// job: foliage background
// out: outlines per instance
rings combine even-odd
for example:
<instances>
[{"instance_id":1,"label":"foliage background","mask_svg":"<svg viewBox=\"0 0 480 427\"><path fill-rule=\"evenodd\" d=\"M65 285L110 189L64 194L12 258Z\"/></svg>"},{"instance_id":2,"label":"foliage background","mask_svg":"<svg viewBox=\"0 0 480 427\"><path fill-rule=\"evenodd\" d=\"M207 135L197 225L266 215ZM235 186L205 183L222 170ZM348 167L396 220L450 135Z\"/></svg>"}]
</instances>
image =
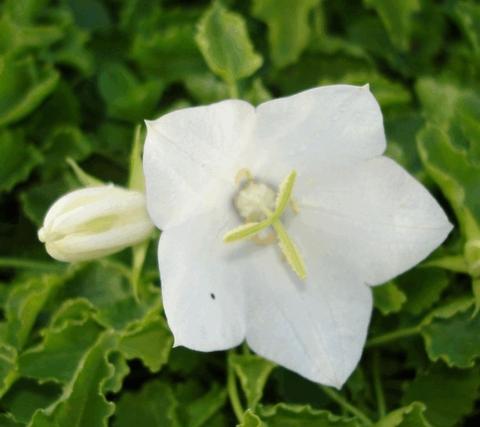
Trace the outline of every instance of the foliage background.
<instances>
[{"instance_id":1,"label":"foliage background","mask_svg":"<svg viewBox=\"0 0 480 427\"><path fill-rule=\"evenodd\" d=\"M0 8L0 426L144 426L298 426L435 426L478 425L480 318L474 310L480 297L480 96L480 4L472 0L277 0L225 1L211 5L209 1L137 0L2 0ZM125 186L135 125L179 107L208 103L236 95L255 103L318 85L338 82L370 85L384 112L389 154L431 189L457 226L453 234L429 261L375 291L375 308L369 341L360 365L341 392L320 387L251 354L245 348L236 352L203 354L172 347L172 338L163 317L153 239L141 276L138 301L132 293L130 252L87 264L68 266L50 260L35 235L48 206L60 195L80 185L64 159L70 156L92 175ZM247 412L236 420L229 400L238 400Z\"/></svg>"}]
</instances>

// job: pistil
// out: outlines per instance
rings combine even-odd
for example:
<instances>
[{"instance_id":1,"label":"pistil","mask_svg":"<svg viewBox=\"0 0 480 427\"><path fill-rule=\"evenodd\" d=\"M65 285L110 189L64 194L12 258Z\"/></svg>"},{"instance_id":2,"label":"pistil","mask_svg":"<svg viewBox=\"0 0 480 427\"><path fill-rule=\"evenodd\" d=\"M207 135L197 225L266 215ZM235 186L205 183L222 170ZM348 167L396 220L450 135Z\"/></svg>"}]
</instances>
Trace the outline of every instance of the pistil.
<instances>
[{"instance_id":1,"label":"pistil","mask_svg":"<svg viewBox=\"0 0 480 427\"><path fill-rule=\"evenodd\" d=\"M292 203L291 196L296 177L296 172L292 171L285 179L280 186L274 204L272 195L274 191L264 184L255 182L249 173L249 181L246 187L241 190L235 201L236 208L242 216L250 219L246 223L228 232L224 236L224 242L228 243L251 238L258 238L258 233L270 227L272 227L276 235L280 247L288 263L292 269L297 275L302 280L306 278L306 270L304 261L297 247L288 234L281 220L281 218L287 206Z\"/></svg>"}]
</instances>

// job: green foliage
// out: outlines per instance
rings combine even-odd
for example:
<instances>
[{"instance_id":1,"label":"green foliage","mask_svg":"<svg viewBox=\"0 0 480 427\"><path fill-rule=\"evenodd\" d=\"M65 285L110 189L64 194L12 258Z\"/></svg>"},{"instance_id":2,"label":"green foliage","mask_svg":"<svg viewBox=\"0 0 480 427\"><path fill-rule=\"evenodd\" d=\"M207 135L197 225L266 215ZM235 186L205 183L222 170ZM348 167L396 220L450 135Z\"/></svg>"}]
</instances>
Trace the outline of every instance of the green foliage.
<instances>
[{"instance_id":1,"label":"green foliage","mask_svg":"<svg viewBox=\"0 0 480 427\"><path fill-rule=\"evenodd\" d=\"M259 403L262 397L265 386L269 376L275 366L274 364L258 356L248 354L244 355L232 354L229 361L239 380L247 402L248 407L253 408Z\"/></svg>"},{"instance_id":2,"label":"green foliage","mask_svg":"<svg viewBox=\"0 0 480 427\"><path fill-rule=\"evenodd\" d=\"M256 53L249 37L244 19L240 15L228 11L216 2L204 15L200 21L195 39L208 65L212 71L221 77L227 82L231 83L251 75L262 65L262 57Z\"/></svg>"},{"instance_id":3,"label":"green foliage","mask_svg":"<svg viewBox=\"0 0 480 427\"><path fill-rule=\"evenodd\" d=\"M440 365L433 365L428 372L419 374L408 386L403 399L405 403L420 401L426 406L425 415L433 426L444 427L450 427L456 425L468 414L472 411L474 402L478 396L478 391L480 383L480 377L477 369L471 370L459 370L447 369Z\"/></svg>"},{"instance_id":4,"label":"green foliage","mask_svg":"<svg viewBox=\"0 0 480 427\"><path fill-rule=\"evenodd\" d=\"M274 64L278 67L283 67L297 61L300 55L307 45L309 40L310 34L309 16L313 9L319 4L319 0L298 0L293 7L291 2L287 0L255 0L253 3L252 14L267 24L269 31L268 38L271 50L271 57Z\"/></svg>"},{"instance_id":5,"label":"green foliage","mask_svg":"<svg viewBox=\"0 0 480 427\"><path fill-rule=\"evenodd\" d=\"M313 409L309 406L279 404L274 406L260 407L258 410L258 415L250 411L245 414L243 422L240 427L277 427L301 425L306 425L314 427L356 427L360 424L353 419L349 418L336 416L327 411L317 410Z\"/></svg>"},{"instance_id":6,"label":"green foliage","mask_svg":"<svg viewBox=\"0 0 480 427\"><path fill-rule=\"evenodd\" d=\"M393 43L401 49L406 50L408 46L412 27L412 15L420 9L420 0L407 0L400 2L393 0L364 0L365 4L375 9L379 15Z\"/></svg>"},{"instance_id":7,"label":"green foliage","mask_svg":"<svg viewBox=\"0 0 480 427\"><path fill-rule=\"evenodd\" d=\"M227 427L300 427L307 426L448 427L476 425L480 380L480 148L480 6L474 0L334 0L170 1L130 0L2 0L0 10L0 427L116 426ZM48 208L62 194L79 187L106 181L142 190L141 152L144 133L142 121L182 107L211 103L235 96L255 104L319 85L337 83L369 84L383 111L389 155L427 186L445 208L456 228L447 242L421 265L373 290L375 306L367 346L358 368L341 391L326 390L243 349L207 354L174 347L162 305L155 245L152 241L104 260L69 267L49 259L35 234Z\"/></svg>"},{"instance_id":8,"label":"green foliage","mask_svg":"<svg viewBox=\"0 0 480 427\"><path fill-rule=\"evenodd\" d=\"M431 425L426 419L424 415L425 410L425 406L417 402L414 402L408 406L398 409L390 413L379 421L374 427L430 427Z\"/></svg>"}]
</instances>

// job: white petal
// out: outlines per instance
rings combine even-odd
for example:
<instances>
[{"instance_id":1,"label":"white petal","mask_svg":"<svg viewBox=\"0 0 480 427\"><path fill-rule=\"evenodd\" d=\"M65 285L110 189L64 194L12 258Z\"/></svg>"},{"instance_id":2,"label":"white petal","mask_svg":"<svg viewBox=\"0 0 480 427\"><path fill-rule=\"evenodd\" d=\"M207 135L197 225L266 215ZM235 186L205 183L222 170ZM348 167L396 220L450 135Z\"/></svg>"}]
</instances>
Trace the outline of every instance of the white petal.
<instances>
[{"instance_id":1,"label":"white petal","mask_svg":"<svg viewBox=\"0 0 480 427\"><path fill-rule=\"evenodd\" d=\"M304 227L296 226L296 234L292 236L305 258L307 270L307 279L303 282L296 278L281 256L278 247L268 246L259 251L254 260L258 276L257 280L248 282L248 311L247 342L255 352L313 381L340 388L357 365L365 342L372 306L371 291L361 280L346 267L341 258L322 255L318 248L321 244L315 231Z\"/></svg>"},{"instance_id":2,"label":"white petal","mask_svg":"<svg viewBox=\"0 0 480 427\"><path fill-rule=\"evenodd\" d=\"M273 100L260 105L257 109L257 124L255 130L255 147L259 153L260 162L267 158L270 168L281 169L280 176L274 176L273 179L281 179L293 169L300 170L334 162L353 162L382 154L386 147L382 115L378 104L367 86L361 87L346 85L331 85L308 90L292 96ZM258 169L261 174L265 166L259 164Z\"/></svg>"},{"instance_id":3,"label":"white petal","mask_svg":"<svg viewBox=\"0 0 480 427\"><path fill-rule=\"evenodd\" d=\"M356 166L344 167L331 167L327 170L318 170L313 179L318 184L310 189L310 194L303 195L298 202L300 206L300 216L303 222L316 229L321 242L322 252L326 255L342 255L356 270L367 284L376 285L383 283L411 268L425 258L438 246L442 243L452 229L447 217L436 201L423 186L393 161L384 156L359 162Z\"/></svg>"},{"instance_id":4,"label":"white petal","mask_svg":"<svg viewBox=\"0 0 480 427\"><path fill-rule=\"evenodd\" d=\"M210 206L223 197L225 191L230 191L235 179L236 169L235 164L251 140L251 135L254 122L254 107L243 101L229 100L206 106L182 109L168 114L152 122L147 122L147 135L144 154L144 171L146 182L147 205L149 213L157 227L163 229L170 224L181 222L190 216L193 211Z\"/></svg>"},{"instance_id":5,"label":"white petal","mask_svg":"<svg viewBox=\"0 0 480 427\"><path fill-rule=\"evenodd\" d=\"M242 342L245 336L245 318L246 314L243 287L242 283L245 279L245 259L231 259L233 246L223 242L223 236L226 231L238 225L238 220L232 212L220 209L191 218L181 224L169 228L162 233L159 244L158 254L160 270L163 301L168 323L175 339L175 345L182 345L191 349L202 351L212 351L230 348Z\"/></svg>"}]
</instances>

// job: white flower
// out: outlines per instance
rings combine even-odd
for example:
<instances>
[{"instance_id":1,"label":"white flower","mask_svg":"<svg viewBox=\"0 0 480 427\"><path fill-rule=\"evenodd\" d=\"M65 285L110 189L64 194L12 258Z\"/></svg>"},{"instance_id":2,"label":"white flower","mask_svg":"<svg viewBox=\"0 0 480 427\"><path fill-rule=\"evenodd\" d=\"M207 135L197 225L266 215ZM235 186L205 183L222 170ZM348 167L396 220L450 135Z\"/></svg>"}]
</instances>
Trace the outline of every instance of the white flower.
<instances>
[{"instance_id":1,"label":"white flower","mask_svg":"<svg viewBox=\"0 0 480 427\"><path fill-rule=\"evenodd\" d=\"M49 255L58 260L71 262L91 260L108 255L138 243L148 238L153 230L153 226L146 211L144 194L111 185L83 188L66 194L56 201L50 208L45 217L43 226L38 233L40 241L44 242Z\"/></svg>"},{"instance_id":2,"label":"white flower","mask_svg":"<svg viewBox=\"0 0 480 427\"><path fill-rule=\"evenodd\" d=\"M372 309L371 286L379 285L405 271L423 259L445 239L452 227L442 210L427 190L392 160L382 156L386 146L381 110L367 87L337 85L312 89L293 96L267 102L256 108L244 101L228 100L208 106L183 109L149 122L144 157L148 211L156 226L163 230L158 251L164 306L176 344L204 352L231 348L246 340L255 352L316 382L340 387L358 363L365 340ZM224 239L236 240L247 229L262 221L271 222L252 238L225 244ZM279 203L284 205L273 225Z\"/></svg>"}]
</instances>

